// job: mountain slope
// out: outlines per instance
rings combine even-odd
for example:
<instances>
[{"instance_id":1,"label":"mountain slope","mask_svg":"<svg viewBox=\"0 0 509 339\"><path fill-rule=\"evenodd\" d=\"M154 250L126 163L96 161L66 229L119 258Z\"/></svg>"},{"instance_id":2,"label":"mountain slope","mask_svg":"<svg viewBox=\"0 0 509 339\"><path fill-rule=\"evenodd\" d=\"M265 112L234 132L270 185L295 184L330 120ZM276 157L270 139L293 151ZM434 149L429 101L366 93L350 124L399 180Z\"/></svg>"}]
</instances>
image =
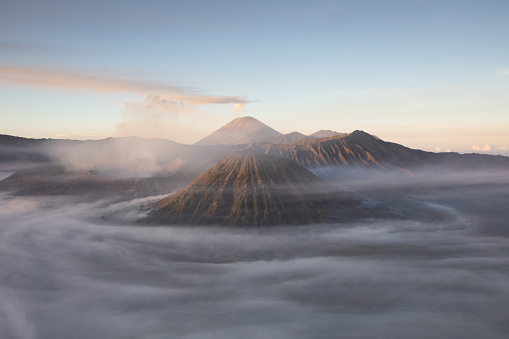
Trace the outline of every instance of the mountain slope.
<instances>
[{"instance_id":1,"label":"mountain slope","mask_svg":"<svg viewBox=\"0 0 509 339\"><path fill-rule=\"evenodd\" d=\"M310 168L333 165L354 167L391 168L401 166L413 165L419 162L420 158L417 154L422 151L411 150L403 147L397 150L397 155L393 147L387 147L383 141L379 140L364 132L360 131L356 131L348 135L317 139L304 140L293 144L285 144L281 145L271 144L251 144L241 150L242 154L267 154L283 156L291 159L303 166Z\"/></svg>"},{"instance_id":2,"label":"mountain slope","mask_svg":"<svg viewBox=\"0 0 509 339\"><path fill-rule=\"evenodd\" d=\"M156 208L148 217L148 222L164 224L213 224L233 226L253 226L316 223L359 215L360 201L349 193L328 190L324 181L309 171L289 159L266 155L232 155L221 160L180 191L158 202Z\"/></svg>"},{"instance_id":3,"label":"mountain slope","mask_svg":"<svg viewBox=\"0 0 509 339\"><path fill-rule=\"evenodd\" d=\"M275 136L262 140L261 143L282 144L288 144L296 142L302 140L310 139L314 139L313 137L307 136L299 132L293 132L291 133L285 134L283 135Z\"/></svg>"},{"instance_id":4,"label":"mountain slope","mask_svg":"<svg viewBox=\"0 0 509 339\"><path fill-rule=\"evenodd\" d=\"M335 181L359 180L402 175L410 175L426 170L431 170L437 173L444 171L460 172L484 170L497 171L509 171L509 157L478 154L436 153L413 149L394 143L384 141L362 131L355 131L349 134L317 139L307 139L291 144L278 145L274 144L251 144L237 151L243 154L266 154L282 156L291 159L310 170L322 178Z\"/></svg>"},{"instance_id":5,"label":"mountain slope","mask_svg":"<svg viewBox=\"0 0 509 339\"><path fill-rule=\"evenodd\" d=\"M197 146L220 145L230 145L245 144L260 141L272 137L281 135L282 134L254 118L250 117L241 117L233 120L208 136L195 143Z\"/></svg>"},{"instance_id":6,"label":"mountain slope","mask_svg":"<svg viewBox=\"0 0 509 339\"><path fill-rule=\"evenodd\" d=\"M435 153L412 149L401 145L384 141L362 131L355 131L350 134L318 139L309 139L290 144L279 145L275 144L251 144L238 151L243 154L266 154L282 156L291 159L325 179L332 180L358 180L368 178L384 177L389 174L408 174L415 173L424 169L434 167L434 169L459 171L484 169L509 170L509 158L484 155L448 153Z\"/></svg>"}]
</instances>

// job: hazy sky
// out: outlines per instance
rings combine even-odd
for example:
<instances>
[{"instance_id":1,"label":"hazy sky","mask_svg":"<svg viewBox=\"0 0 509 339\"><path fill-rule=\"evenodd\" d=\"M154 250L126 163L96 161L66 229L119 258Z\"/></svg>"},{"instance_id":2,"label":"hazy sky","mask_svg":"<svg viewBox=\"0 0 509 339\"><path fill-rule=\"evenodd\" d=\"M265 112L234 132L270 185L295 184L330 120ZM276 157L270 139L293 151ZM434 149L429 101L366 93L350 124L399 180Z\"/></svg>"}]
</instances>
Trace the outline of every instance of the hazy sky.
<instances>
[{"instance_id":1,"label":"hazy sky","mask_svg":"<svg viewBox=\"0 0 509 339\"><path fill-rule=\"evenodd\" d=\"M193 143L238 116L251 115L283 133L295 132L312 133L320 129L331 129L347 133L359 128L384 139L427 150L439 149L466 152L476 151L509 154L509 1L441 0L351 1L52 1L0 0L0 133L30 137L98 138L127 135L162 137L185 143Z\"/></svg>"}]
</instances>

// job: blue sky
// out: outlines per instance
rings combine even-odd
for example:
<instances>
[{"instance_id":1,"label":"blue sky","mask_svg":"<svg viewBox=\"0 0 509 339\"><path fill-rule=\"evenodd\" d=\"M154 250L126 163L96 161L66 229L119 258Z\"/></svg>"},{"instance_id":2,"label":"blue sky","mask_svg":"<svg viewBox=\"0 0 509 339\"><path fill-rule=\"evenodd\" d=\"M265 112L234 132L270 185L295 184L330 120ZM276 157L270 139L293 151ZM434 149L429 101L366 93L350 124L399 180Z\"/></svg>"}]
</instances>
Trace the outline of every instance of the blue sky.
<instances>
[{"instance_id":1,"label":"blue sky","mask_svg":"<svg viewBox=\"0 0 509 339\"><path fill-rule=\"evenodd\" d=\"M312 133L320 129L331 129L346 133L359 128L384 139L427 150L477 151L506 154L509 147L509 1L440 0L368 1L18 1L0 0L0 133L31 137L98 138L127 135L162 137L185 143L193 143L237 116L250 115L285 133L296 131Z\"/></svg>"}]
</instances>

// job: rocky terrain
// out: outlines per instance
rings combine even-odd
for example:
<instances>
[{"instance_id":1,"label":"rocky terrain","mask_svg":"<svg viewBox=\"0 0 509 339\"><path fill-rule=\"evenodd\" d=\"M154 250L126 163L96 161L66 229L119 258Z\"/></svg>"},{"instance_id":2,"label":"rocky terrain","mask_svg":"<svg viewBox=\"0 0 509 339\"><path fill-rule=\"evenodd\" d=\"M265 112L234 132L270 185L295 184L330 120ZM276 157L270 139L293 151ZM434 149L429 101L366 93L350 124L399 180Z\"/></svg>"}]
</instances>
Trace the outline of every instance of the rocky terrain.
<instances>
[{"instance_id":1,"label":"rocky terrain","mask_svg":"<svg viewBox=\"0 0 509 339\"><path fill-rule=\"evenodd\" d=\"M301 224L338 221L356 217L374 215L362 209L361 200L350 193L328 188L326 182L293 161L283 157L268 155L233 155L223 159L206 171L180 191L158 202L155 209L148 217L147 222L165 224L189 224L206 225L210 224L232 226L255 226Z\"/></svg>"}]
</instances>

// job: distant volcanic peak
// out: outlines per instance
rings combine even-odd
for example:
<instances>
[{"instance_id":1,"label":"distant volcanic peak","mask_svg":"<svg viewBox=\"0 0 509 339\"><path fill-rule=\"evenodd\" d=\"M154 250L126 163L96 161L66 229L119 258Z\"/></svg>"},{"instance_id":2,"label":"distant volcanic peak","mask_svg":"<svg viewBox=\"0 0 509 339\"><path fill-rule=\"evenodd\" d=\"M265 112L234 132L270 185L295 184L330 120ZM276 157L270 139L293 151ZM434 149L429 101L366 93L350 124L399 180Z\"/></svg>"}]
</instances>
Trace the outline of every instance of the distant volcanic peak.
<instances>
[{"instance_id":1,"label":"distant volcanic peak","mask_svg":"<svg viewBox=\"0 0 509 339\"><path fill-rule=\"evenodd\" d=\"M372 135L361 130L356 130L351 133L345 136L345 140L350 140L356 142L381 142L382 140L378 138L377 138Z\"/></svg>"},{"instance_id":2,"label":"distant volcanic peak","mask_svg":"<svg viewBox=\"0 0 509 339\"><path fill-rule=\"evenodd\" d=\"M211 145L219 145L223 144L230 145L251 143L275 136L281 135L281 133L264 124L256 119L251 117L241 117L233 120L208 136L195 143L200 146Z\"/></svg>"},{"instance_id":3,"label":"distant volcanic peak","mask_svg":"<svg viewBox=\"0 0 509 339\"><path fill-rule=\"evenodd\" d=\"M262 141L262 143L283 144L289 144L297 142L303 140L312 139L316 139L313 137L307 136L299 132L294 132L286 134L275 136L266 139Z\"/></svg>"},{"instance_id":4,"label":"distant volcanic peak","mask_svg":"<svg viewBox=\"0 0 509 339\"><path fill-rule=\"evenodd\" d=\"M324 138L336 136L341 135L345 135L345 133L339 133L335 131L329 130L320 130L310 135L310 137L320 138Z\"/></svg>"},{"instance_id":5,"label":"distant volcanic peak","mask_svg":"<svg viewBox=\"0 0 509 339\"><path fill-rule=\"evenodd\" d=\"M220 130L227 129L234 130L232 131L239 130L250 130L254 131L258 130L267 129L267 128L271 129L270 127L256 119L252 117L248 116L246 117L241 117L233 119L232 121L220 128Z\"/></svg>"},{"instance_id":6,"label":"distant volcanic peak","mask_svg":"<svg viewBox=\"0 0 509 339\"><path fill-rule=\"evenodd\" d=\"M268 155L235 155L224 158L180 191L158 202L156 208L148 218L149 222L173 224L216 224L234 226L254 226L324 222L327 211L340 209L345 206L356 206L360 202L347 193L324 189L324 181L303 167L286 158Z\"/></svg>"},{"instance_id":7,"label":"distant volcanic peak","mask_svg":"<svg viewBox=\"0 0 509 339\"><path fill-rule=\"evenodd\" d=\"M361 130L354 130L354 131L350 133L350 135L357 136L366 136L373 137L372 135L368 133Z\"/></svg>"}]
</instances>

